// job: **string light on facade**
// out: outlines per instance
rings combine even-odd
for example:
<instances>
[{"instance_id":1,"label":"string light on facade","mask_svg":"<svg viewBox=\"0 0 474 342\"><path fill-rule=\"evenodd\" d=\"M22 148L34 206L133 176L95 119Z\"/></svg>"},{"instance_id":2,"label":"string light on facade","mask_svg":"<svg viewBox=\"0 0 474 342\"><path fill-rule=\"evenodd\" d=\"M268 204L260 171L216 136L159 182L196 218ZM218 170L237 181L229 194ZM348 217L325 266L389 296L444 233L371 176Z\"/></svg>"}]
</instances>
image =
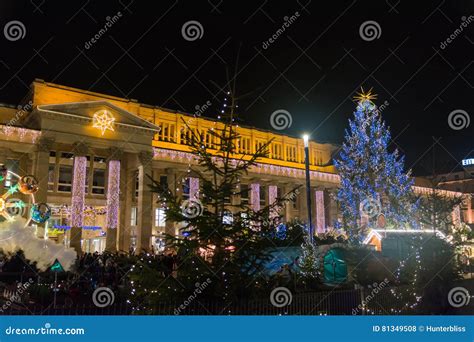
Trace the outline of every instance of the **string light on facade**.
<instances>
[{"instance_id":1,"label":"string light on facade","mask_svg":"<svg viewBox=\"0 0 474 342\"><path fill-rule=\"evenodd\" d=\"M318 233L324 233L325 231L325 224L326 226L325 218L325 214L324 195L324 191L318 190L317 189L315 193L316 207L316 228Z\"/></svg>"},{"instance_id":2,"label":"string light on facade","mask_svg":"<svg viewBox=\"0 0 474 342\"><path fill-rule=\"evenodd\" d=\"M109 111L105 110L101 110L93 114L93 127L101 130L101 134L104 135L106 130L114 131L114 125L115 119L111 113Z\"/></svg>"},{"instance_id":3,"label":"string light on facade","mask_svg":"<svg viewBox=\"0 0 474 342\"><path fill-rule=\"evenodd\" d=\"M250 198L251 206L254 211L259 211L260 209L260 184L256 183L252 183L254 184L250 184Z\"/></svg>"},{"instance_id":4,"label":"string light on facade","mask_svg":"<svg viewBox=\"0 0 474 342\"><path fill-rule=\"evenodd\" d=\"M71 212L71 226L76 227L82 227L83 223L84 215L85 191L85 186L87 159L85 156L76 156L74 159L74 172L72 189Z\"/></svg>"},{"instance_id":5,"label":"string light on facade","mask_svg":"<svg viewBox=\"0 0 474 342\"><path fill-rule=\"evenodd\" d=\"M108 186L107 189L107 205L106 224L107 228L114 229L118 227L119 202L120 188L120 161L116 160L110 160L109 163Z\"/></svg>"}]
</instances>

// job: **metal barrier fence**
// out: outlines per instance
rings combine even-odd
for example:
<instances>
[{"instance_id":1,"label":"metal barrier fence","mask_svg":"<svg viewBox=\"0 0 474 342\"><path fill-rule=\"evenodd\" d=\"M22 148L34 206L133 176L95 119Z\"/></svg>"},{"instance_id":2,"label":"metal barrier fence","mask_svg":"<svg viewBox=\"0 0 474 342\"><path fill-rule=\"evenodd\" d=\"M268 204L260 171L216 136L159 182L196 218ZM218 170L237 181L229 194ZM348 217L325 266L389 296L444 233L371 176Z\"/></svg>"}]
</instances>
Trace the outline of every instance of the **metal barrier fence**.
<instances>
[{"instance_id":1,"label":"metal barrier fence","mask_svg":"<svg viewBox=\"0 0 474 342\"><path fill-rule=\"evenodd\" d=\"M270 302L270 298L263 298L256 300L246 300L229 302L200 300L199 297L189 301L164 302L156 304L152 310L148 310L145 314L160 315L283 315L362 315L368 313L361 308L364 300L370 314L390 314L392 308L398 308L402 306L390 292L390 288L385 288L368 301L366 296L371 292L367 289L343 290L337 290L321 292L311 292L294 294L290 304L282 307L276 307ZM91 305L78 305L63 307L39 307L34 306L22 307L11 307L4 311L0 311L0 315L139 315L146 312L133 311L130 305L123 303L101 308ZM404 312L409 314L414 312Z\"/></svg>"}]
</instances>

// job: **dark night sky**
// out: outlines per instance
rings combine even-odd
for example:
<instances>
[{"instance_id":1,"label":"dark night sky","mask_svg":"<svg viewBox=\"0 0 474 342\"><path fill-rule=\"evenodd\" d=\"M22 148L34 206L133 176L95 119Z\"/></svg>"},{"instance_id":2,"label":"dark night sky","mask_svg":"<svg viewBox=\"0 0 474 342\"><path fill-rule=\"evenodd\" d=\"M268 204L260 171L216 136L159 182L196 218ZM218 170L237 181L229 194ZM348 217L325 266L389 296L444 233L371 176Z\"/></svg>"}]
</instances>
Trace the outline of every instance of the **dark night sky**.
<instances>
[{"instance_id":1,"label":"dark night sky","mask_svg":"<svg viewBox=\"0 0 474 342\"><path fill-rule=\"evenodd\" d=\"M292 135L310 132L315 140L341 143L347 123L355 107L351 99L358 87L373 88L379 94L378 105L387 100L389 104L382 115L390 127L394 141L391 148L397 147L407 156L407 165L420 175L432 173L432 137L440 138L435 148L438 171L451 171L461 159L473 154L474 122L463 130L453 130L448 125L448 114L454 110L463 109L474 120L474 20L444 50L439 47L461 24L463 18L474 14L474 2L467 0L445 1L338 1L322 2L313 0L285 1L129 1L40 1L1 0L0 5L0 27L13 20L20 20L27 30L24 39L10 41L0 35L0 102L17 104L26 93L33 78L133 99L149 104L190 112L198 105L211 101L214 109L220 108L223 97L216 86L223 87L227 81L226 68L232 75L240 45L239 73L237 81L237 93L250 94L239 102L241 123L271 130L269 117L276 109L286 109L293 117L292 126L282 132ZM186 41L180 32L183 24L191 20L199 21L204 30L202 38L194 41ZM367 20L375 20L381 27L380 38L370 41L362 40L358 28ZM104 26L107 16L112 16L119 11L124 15L88 50L84 45ZM292 16L297 10L300 15L282 35L265 50L262 46L283 24L285 16ZM211 108L204 115L215 116Z\"/></svg>"}]
</instances>

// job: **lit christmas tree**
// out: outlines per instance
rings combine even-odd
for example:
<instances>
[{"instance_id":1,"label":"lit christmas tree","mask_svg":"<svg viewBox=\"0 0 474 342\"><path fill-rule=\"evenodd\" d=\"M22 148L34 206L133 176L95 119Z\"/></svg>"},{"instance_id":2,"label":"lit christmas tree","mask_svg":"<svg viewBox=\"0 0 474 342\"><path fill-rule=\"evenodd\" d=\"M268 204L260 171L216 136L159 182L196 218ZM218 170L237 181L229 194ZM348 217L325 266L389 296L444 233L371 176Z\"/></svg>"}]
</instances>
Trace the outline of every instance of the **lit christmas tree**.
<instances>
[{"instance_id":1,"label":"lit christmas tree","mask_svg":"<svg viewBox=\"0 0 474 342\"><path fill-rule=\"evenodd\" d=\"M413 183L409 173L404 173L404 158L399 156L398 151L389 152L390 134L388 129L382 119L376 105L372 102L377 96L370 91L366 93L362 92L356 96L357 106L353 119L349 121L349 130L346 130L345 140L339 158L335 161L335 165L341 178L341 186L336 197L341 207L343 227L347 232L352 243L358 243L365 230L376 225L378 216L383 214L389 225L399 228L407 226L412 227L416 225L413 215L417 207L417 202L413 200L413 196L411 187Z\"/></svg>"}]
</instances>

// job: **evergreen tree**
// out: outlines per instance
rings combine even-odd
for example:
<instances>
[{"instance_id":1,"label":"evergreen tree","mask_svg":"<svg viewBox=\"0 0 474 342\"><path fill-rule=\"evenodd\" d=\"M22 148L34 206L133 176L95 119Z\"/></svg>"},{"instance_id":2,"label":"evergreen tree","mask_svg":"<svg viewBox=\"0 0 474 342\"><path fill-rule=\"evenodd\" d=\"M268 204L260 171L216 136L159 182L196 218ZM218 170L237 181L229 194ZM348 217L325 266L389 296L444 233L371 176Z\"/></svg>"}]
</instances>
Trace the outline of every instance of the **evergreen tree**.
<instances>
[{"instance_id":1,"label":"evergreen tree","mask_svg":"<svg viewBox=\"0 0 474 342\"><path fill-rule=\"evenodd\" d=\"M418 217L421 224L427 229L439 230L448 235L452 232L455 227L462 222L456 222L453 218L453 213L458 206L459 212L459 216L461 215L460 206L462 204L463 200L462 196L449 197L442 190L438 188L436 184L433 184L431 189L428 194L419 195L419 204Z\"/></svg>"},{"instance_id":2,"label":"evergreen tree","mask_svg":"<svg viewBox=\"0 0 474 342\"><path fill-rule=\"evenodd\" d=\"M263 268L270 256L266 250L280 223L279 208L283 207L293 196L294 190L259 211L255 211L246 204L233 202L232 197L242 195L241 180L260 159L268 155L268 147L271 141L259 146L254 153L245 153L239 146L242 140L236 129L235 119L236 99L233 91L228 91L219 118L214 128L204 133L185 124L190 136L188 144L198 164L190 166L189 174L199 178L199 192L196 198L183 201L182 197L162 187L157 181L153 182L152 191L157 192L166 212L166 220L178 224L181 232L179 237L169 236L169 245L178 251L179 263L175 285L166 284L173 291L159 290L166 296L170 293L185 295L193 290L195 283L209 277L213 281L203 295L220 299L229 300L244 296L248 297L264 287L265 282Z\"/></svg>"},{"instance_id":3,"label":"evergreen tree","mask_svg":"<svg viewBox=\"0 0 474 342\"><path fill-rule=\"evenodd\" d=\"M302 251L301 260L299 264L301 272L301 274L305 279L310 280L318 279L321 275L320 269L321 265L320 266L318 255L318 251L317 247L315 243L310 241L309 238L305 238L304 242L301 246Z\"/></svg>"},{"instance_id":4,"label":"evergreen tree","mask_svg":"<svg viewBox=\"0 0 474 342\"><path fill-rule=\"evenodd\" d=\"M346 130L345 138L340 155L334 162L341 179L341 186L336 196L342 212L342 223L348 234L351 242L358 242L365 229L376 225L377 219L380 214L384 215L388 223L398 228L408 226L415 226L414 214L417 205L412 196L412 188L413 181L410 176L410 172L404 173L404 158L399 156L398 150L389 153L390 134L376 106L372 101L376 97L370 90L367 94L363 92L356 97L357 105L353 120L349 120L349 130Z\"/></svg>"}]
</instances>

